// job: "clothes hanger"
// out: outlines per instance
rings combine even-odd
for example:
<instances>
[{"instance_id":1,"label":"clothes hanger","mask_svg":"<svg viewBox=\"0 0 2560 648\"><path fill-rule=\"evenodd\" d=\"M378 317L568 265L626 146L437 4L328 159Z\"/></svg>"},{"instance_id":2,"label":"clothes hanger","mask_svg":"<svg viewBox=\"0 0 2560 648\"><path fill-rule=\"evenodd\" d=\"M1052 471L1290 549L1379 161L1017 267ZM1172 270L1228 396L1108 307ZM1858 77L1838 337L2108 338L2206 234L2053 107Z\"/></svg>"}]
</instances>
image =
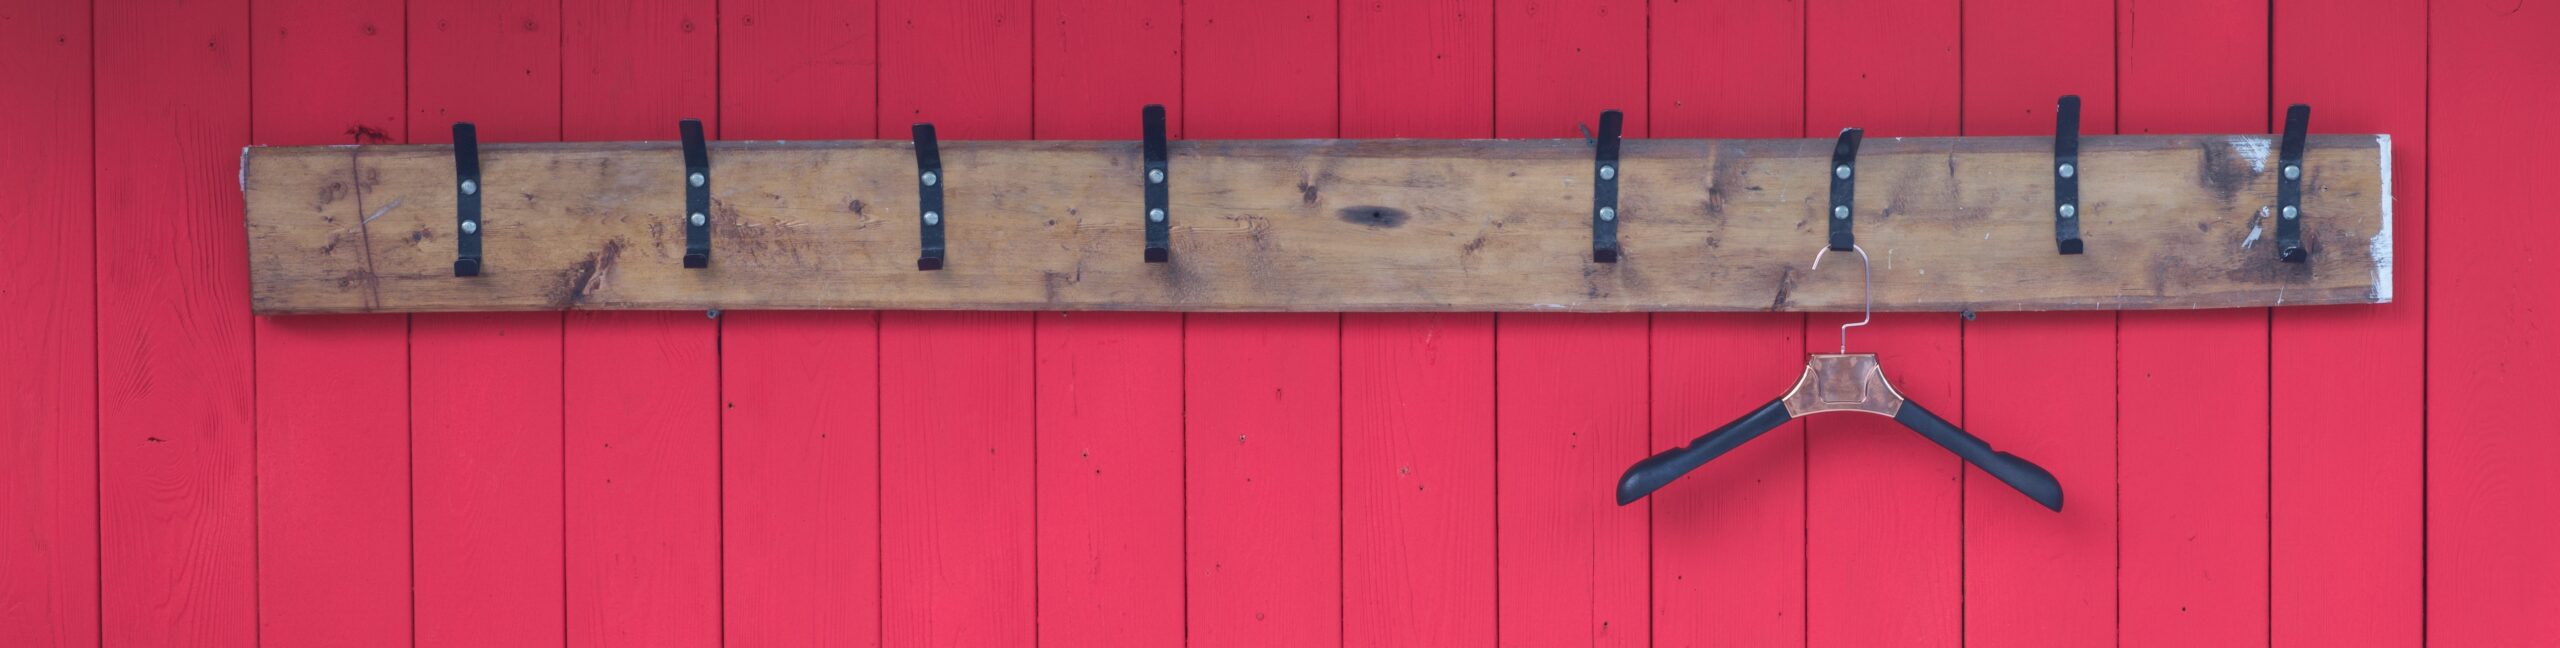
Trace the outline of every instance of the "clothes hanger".
<instances>
[{"instance_id":1,"label":"clothes hanger","mask_svg":"<svg viewBox=\"0 0 2560 648\"><path fill-rule=\"evenodd\" d=\"M1637 462L1626 471L1617 488L1617 503L1626 505L1644 497L1715 458L1792 419L1825 412L1859 412L1890 417L2055 512L2061 510L2063 494L2054 476L2027 460L1993 449L1988 443L1969 434L1905 398L1888 383L1874 353L1847 353L1847 330L1872 322L1872 267L1866 269L1867 312L1859 321L1841 326L1841 352L1836 354L1808 354L1805 371L1790 392L1682 447L1669 449ZM1852 244L1864 267L1869 258L1863 249ZM1812 268L1818 270L1822 252L1818 252Z\"/></svg>"}]
</instances>

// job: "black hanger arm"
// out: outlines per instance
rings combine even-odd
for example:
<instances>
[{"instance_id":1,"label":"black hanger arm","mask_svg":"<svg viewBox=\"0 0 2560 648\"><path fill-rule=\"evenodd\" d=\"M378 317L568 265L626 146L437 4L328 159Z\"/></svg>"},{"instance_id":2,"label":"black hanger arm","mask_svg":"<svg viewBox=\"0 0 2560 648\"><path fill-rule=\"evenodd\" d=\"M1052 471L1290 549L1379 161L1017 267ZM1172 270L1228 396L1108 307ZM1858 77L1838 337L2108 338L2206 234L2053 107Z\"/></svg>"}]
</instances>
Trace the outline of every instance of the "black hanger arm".
<instances>
[{"instance_id":1,"label":"black hanger arm","mask_svg":"<svg viewBox=\"0 0 2560 648\"><path fill-rule=\"evenodd\" d=\"M2053 511L2060 511L2063 503L2063 494L2057 480L2048 472L2031 462L2007 453L1994 450L1989 444L1940 418L1913 402L1905 401L1894 417L1896 421L1925 437Z\"/></svg>"},{"instance_id":2,"label":"black hanger arm","mask_svg":"<svg viewBox=\"0 0 2560 648\"><path fill-rule=\"evenodd\" d=\"M1712 460L1794 418L1782 397L1694 440L1690 444L1652 455L1631 466L1622 476L1617 489L1617 502L1625 506L1654 492ZM1966 432L1914 403L1903 399L1893 419L1996 478L2049 509L2060 511L2064 496L2056 478L2030 461L1993 449L1987 442Z\"/></svg>"},{"instance_id":3,"label":"black hanger arm","mask_svg":"<svg viewBox=\"0 0 2560 648\"><path fill-rule=\"evenodd\" d=\"M1617 488L1617 501L1622 506L1644 497L1697 468L1793 418L1782 397L1700 437L1683 447L1673 448L1640 460L1625 472Z\"/></svg>"}]
</instances>

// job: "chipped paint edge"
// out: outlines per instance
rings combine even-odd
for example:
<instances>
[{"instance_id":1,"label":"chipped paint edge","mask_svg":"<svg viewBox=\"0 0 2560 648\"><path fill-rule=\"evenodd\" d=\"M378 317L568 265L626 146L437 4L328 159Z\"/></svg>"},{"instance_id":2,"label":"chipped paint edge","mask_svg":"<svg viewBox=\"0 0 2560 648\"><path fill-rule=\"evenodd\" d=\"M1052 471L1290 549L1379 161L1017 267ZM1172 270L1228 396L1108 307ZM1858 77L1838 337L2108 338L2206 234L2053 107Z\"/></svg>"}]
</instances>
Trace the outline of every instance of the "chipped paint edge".
<instances>
[{"instance_id":1,"label":"chipped paint edge","mask_svg":"<svg viewBox=\"0 0 2560 648\"><path fill-rule=\"evenodd\" d=\"M241 190L245 196L246 186L246 174L251 152L258 147L254 145L244 146L240 154L240 160L238 170L238 183Z\"/></svg>"},{"instance_id":2,"label":"chipped paint edge","mask_svg":"<svg viewBox=\"0 0 2560 648\"><path fill-rule=\"evenodd\" d=\"M2393 191L2393 161L2391 136L2387 133L2376 135L2380 158L2378 166L2381 186L2380 223L2379 229L2369 243L2370 254L2373 260L2375 281L2374 294L2376 303L2391 303L2393 296L2393 211L2395 199Z\"/></svg>"}]
</instances>

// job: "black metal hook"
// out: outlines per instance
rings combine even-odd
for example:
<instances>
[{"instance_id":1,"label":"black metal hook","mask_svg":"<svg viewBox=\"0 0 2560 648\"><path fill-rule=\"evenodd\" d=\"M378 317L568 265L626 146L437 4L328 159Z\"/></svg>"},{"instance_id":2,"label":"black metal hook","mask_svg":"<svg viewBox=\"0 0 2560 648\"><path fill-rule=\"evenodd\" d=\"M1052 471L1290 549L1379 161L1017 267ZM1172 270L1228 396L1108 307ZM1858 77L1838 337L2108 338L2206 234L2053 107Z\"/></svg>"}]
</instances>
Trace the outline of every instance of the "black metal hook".
<instances>
[{"instance_id":1,"label":"black metal hook","mask_svg":"<svg viewBox=\"0 0 2560 648\"><path fill-rule=\"evenodd\" d=\"M1836 145L1830 172L1831 177L1829 241L1827 249L1834 251L1852 251L1856 249L1853 212L1855 160L1863 135L1863 129L1852 127L1842 130Z\"/></svg>"},{"instance_id":2,"label":"black metal hook","mask_svg":"<svg viewBox=\"0 0 2560 648\"><path fill-rule=\"evenodd\" d=\"M2307 260L2307 252L2304 247L2300 225L2301 179L2305 172L2302 163L2305 150L2310 107L2306 104L2293 104L2287 110L2280 156L2278 215L2276 242L2280 258L2283 262L2300 263Z\"/></svg>"},{"instance_id":3,"label":"black metal hook","mask_svg":"<svg viewBox=\"0 0 2560 648\"><path fill-rule=\"evenodd\" d=\"M941 270L945 264L944 207L942 180L942 168L934 126L930 123L913 124L912 131L919 172L921 239L920 256L916 265L920 271Z\"/></svg>"},{"instance_id":4,"label":"black metal hook","mask_svg":"<svg viewBox=\"0 0 2560 648\"><path fill-rule=\"evenodd\" d=\"M457 182L456 214L457 218L457 255L453 267L455 277L479 276L482 263L482 241L481 232L483 217L480 194L481 177L475 126L468 122L457 122L451 127Z\"/></svg>"},{"instance_id":5,"label":"black metal hook","mask_svg":"<svg viewBox=\"0 0 2560 648\"><path fill-rule=\"evenodd\" d=\"M1616 263L1621 252L1617 236L1618 204L1618 185L1623 119L1619 110L1606 110L1601 113L1599 130L1596 138L1594 200L1592 228L1593 262Z\"/></svg>"},{"instance_id":6,"label":"black metal hook","mask_svg":"<svg viewBox=\"0 0 2560 648\"><path fill-rule=\"evenodd\" d=\"M683 267L691 269L707 268L710 256L709 218L710 204L710 170L702 123L697 119L685 119L680 122L685 167L686 205L685 215L686 237L686 250L683 260Z\"/></svg>"},{"instance_id":7,"label":"black metal hook","mask_svg":"<svg viewBox=\"0 0 2560 648\"><path fill-rule=\"evenodd\" d=\"M1163 263L1169 261L1169 162L1167 150L1166 112L1163 106L1150 104L1142 109L1143 150L1144 162L1145 236L1144 259L1146 263Z\"/></svg>"},{"instance_id":8,"label":"black metal hook","mask_svg":"<svg viewBox=\"0 0 2560 648\"><path fill-rule=\"evenodd\" d=\"M2077 95L2065 95L2059 99L2056 115L2057 123L2054 143L2055 169L2055 239L2060 254L2070 255L2082 254L2084 247L2081 237L2079 194L2078 184L2079 170L2077 160L2081 100Z\"/></svg>"}]
</instances>

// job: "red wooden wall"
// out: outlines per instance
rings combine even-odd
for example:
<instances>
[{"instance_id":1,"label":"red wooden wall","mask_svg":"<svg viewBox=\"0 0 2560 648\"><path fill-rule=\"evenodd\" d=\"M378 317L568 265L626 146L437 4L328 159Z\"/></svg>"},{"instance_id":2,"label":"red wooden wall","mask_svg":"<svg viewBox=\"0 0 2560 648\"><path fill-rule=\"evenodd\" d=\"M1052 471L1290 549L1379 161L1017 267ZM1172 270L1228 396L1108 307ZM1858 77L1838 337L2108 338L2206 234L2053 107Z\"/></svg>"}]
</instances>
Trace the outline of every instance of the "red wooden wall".
<instances>
[{"instance_id":1,"label":"red wooden wall","mask_svg":"<svg viewBox=\"0 0 2560 648\"><path fill-rule=\"evenodd\" d=\"M1151 646L1170 645L2505 646L2560 644L2560 430L2535 406L2560 383L2558 225L2535 200L2560 146L2560 3L2543 0L914 0L9 0L0 13L0 501L0 646ZM1612 506L1608 489L1625 464L1727 420L1788 384L1804 352L1833 346L1834 315L1293 314L702 312L250 317L236 169L241 146L445 141L450 121L476 121L487 141L672 139L678 118L703 117L722 139L899 137L920 119L957 138L1135 138L1140 104L1168 104L1178 137L1566 137L1604 108L1624 108L1634 137L1820 137L1854 124L1878 136L2044 134L2060 94L2082 94L2090 132L2267 132L2283 104L2311 102L2317 131L2390 133L2397 203L2395 302L2375 308L1886 316L1854 335L1916 399L2062 478L2070 506L2050 514L1883 420L1836 416L1789 426L1634 507Z\"/></svg>"}]
</instances>

